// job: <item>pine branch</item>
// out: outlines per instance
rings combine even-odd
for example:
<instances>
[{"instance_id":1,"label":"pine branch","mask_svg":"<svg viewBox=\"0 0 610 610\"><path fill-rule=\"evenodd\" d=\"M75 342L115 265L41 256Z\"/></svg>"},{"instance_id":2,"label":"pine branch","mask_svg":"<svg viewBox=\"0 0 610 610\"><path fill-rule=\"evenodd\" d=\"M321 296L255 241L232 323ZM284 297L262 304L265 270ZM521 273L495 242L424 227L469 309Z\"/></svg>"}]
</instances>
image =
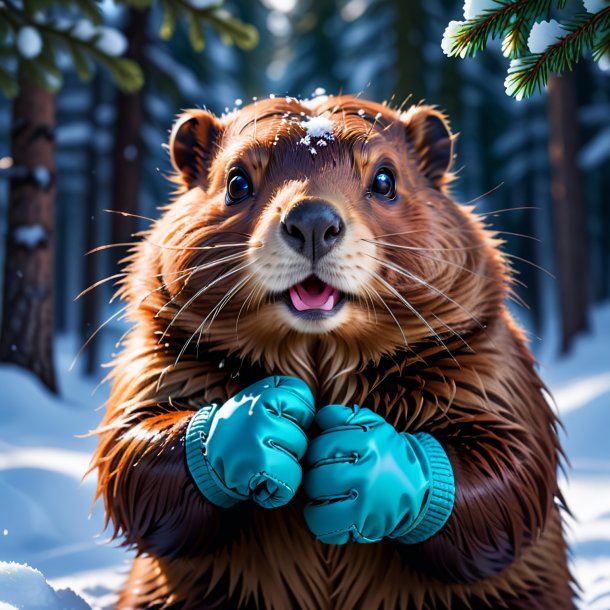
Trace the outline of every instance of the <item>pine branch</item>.
<instances>
[{"instance_id":1,"label":"pine branch","mask_svg":"<svg viewBox=\"0 0 610 610\"><path fill-rule=\"evenodd\" d=\"M480 15L465 22L456 33L451 50L451 55L475 56L477 51L485 50L488 40L504 36L506 31L516 27L522 28L536 19L546 14L553 4L553 0L517 0L513 2L507 0L503 2L497 1L501 8L497 9L487 9ZM561 0L558 4L562 4L566 0ZM517 38L520 33L516 33Z\"/></svg>"},{"instance_id":2,"label":"pine branch","mask_svg":"<svg viewBox=\"0 0 610 610\"><path fill-rule=\"evenodd\" d=\"M610 6L594 15L587 13L579 13L569 22L560 24L569 33L550 46L542 53L529 55L512 61L506 81L506 89L508 94L520 98L529 96L546 85L550 73L560 73L567 69L571 69L588 50L596 49L596 42L600 36L603 50L603 40L607 41L605 49L610 43L608 30L610 29ZM600 48L600 58L603 53Z\"/></svg>"}]
</instances>

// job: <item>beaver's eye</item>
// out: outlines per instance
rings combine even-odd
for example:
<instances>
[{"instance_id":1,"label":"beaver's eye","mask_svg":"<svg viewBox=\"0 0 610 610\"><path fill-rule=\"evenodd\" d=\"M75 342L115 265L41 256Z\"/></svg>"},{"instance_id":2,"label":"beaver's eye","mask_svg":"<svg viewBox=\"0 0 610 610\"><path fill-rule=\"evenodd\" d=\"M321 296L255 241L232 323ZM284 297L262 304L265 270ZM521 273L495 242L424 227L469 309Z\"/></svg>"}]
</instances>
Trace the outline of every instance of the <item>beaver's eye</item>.
<instances>
[{"instance_id":1,"label":"beaver's eye","mask_svg":"<svg viewBox=\"0 0 610 610\"><path fill-rule=\"evenodd\" d=\"M396 192L396 185L393 173L388 168L380 168L374 178L371 187L371 192L380 195L385 198L390 200L394 199Z\"/></svg>"},{"instance_id":2,"label":"beaver's eye","mask_svg":"<svg viewBox=\"0 0 610 610\"><path fill-rule=\"evenodd\" d=\"M252 187L247 175L242 169L232 169L228 176L226 190L226 202L228 206L239 202L246 198L252 194Z\"/></svg>"}]
</instances>

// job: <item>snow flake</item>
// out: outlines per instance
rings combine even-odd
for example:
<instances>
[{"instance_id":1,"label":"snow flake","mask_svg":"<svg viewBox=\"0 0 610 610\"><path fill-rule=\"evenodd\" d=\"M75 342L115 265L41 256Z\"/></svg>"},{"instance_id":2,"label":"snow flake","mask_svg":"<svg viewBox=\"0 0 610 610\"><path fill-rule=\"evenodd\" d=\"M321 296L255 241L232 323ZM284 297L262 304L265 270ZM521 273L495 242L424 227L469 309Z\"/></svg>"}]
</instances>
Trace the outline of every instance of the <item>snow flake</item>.
<instances>
[{"instance_id":1,"label":"snow flake","mask_svg":"<svg viewBox=\"0 0 610 610\"><path fill-rule=\"evenodd\" d=\"M270 94L269 95L269 99L275 99L276 95L272 93Z\"/></svg>"},{"instance_id":2,"label":"snow flake","mask_svg":"<svg viewBox=\"0 0 610 610\"><path fill-rule=\"evenodd\" d=\"M444 32L441 44L442 52L449 57L457 55L457 51L453 51L453 47L455 43L455 39L457 32L461 29L465 22L453 20L449 22ZM464 49L458 54L463 59L466 55L466 49Z\"/></svg>"},{"instance_id":3,"label":"snow flake","mask_svg":"<svg viewBox=\"0 0 610 610\"><path fill-rule=\"evenodd\" d=\"M15 228L13 235L13 240L17 245L32 249L36 247L40 244L48 242L48 231L40 224L34 224L30 225L21 225Z\"/></svg>"},{"instance_id":4,"label":"snow flake","mask_svg":"<svg viewBox=\"0 0 610 610\"><path fill-rule=\"evenodd\" d=\"M605 72L606 72L610 71L610 53L605 53L599 60L597 66L598 64L599 69Z\"/></svg>"},{"instance_id":5,"label":"snow flake","mask_svg":"<svg viewBox=\"0 0 610 610\"><path fill-rule=\"evenodd\" d=\"M3 535L6 536L7 536L9 532L8 533L8 529L4 529L3 531Z\"/></svg>"},{"instance_id":6,"label":"snow flake","mask_svg":"<svg viewBox=\"0 0 610 610\"><path fill-rule=\"evenodd\" d=\"M599 12L605 9L610 7L610 5L607 0L583 0L583 4L585 9L588 13L594 14Z\"/></svg>"},{"instance_id":7,"label":"snow flake","mask_svg":"<svg viewBox=\"0 0 610 610\"><path fill-rule=\"evenodd\" d=\"M468 20L473 19L483 14L485 10L499 8L498 3L494 0L465 0L463 11L464 13L464 18Z\"/></svg>"},{"instance_id":8,"label":"snow flake","mask_svg":"<svg viewBox=\"0 0 610 610\"><path fill-rule=\"evenodd\" d=\"M311 147L309 149L310 154L313 155L317 155L317 150L315 148Z\"/></svg>"},{"instance_id":9,"label":"snow flake","mask_svg":"<svg viewBox=\"0 0 610 610\"><path fill-rule=\"evenodd\" d=\"M551 45L557 42L558 39L563 38L565 32L558 21L551 19L552 20L535 23L532 28L527 42L529 51L535 54L542 53Z\"/></svg>"},{"instance_id":10,"label":"snow flake","mask_svg":"<svg viewBox=\"0 0 610 610\"><path fill-rule=\"evenodd\" d=\"M314 90L313 95L314 97L326 95L326 91L325 89L321 87L318 87Z\"/></svg>"},{"instance_id":11,"label":"snow flake","mask_svg":"<svg viewBox=\"0 0 610 610\"><path fill-rule=\"evenodd\" d=\"M122 55L127 49L128 44L124 35L118 30L114 28L106 26L100 26L95 30L98 37L95 44L100 51L108 56L115 57Z\"/></svg>"},{"instance_id":12,"label":"snow flake","mask_svg":"<svg viewBox=\"0 0 610 610\"><path fill-rule=\"evenodd\" d=\"M38 57L42 50L43 42L40 34L37 29L31 26L25 26L20 29L16 38L16 43L19 54L26 59L32 59Z\"/></svg>"},{"instance_id":13,"label":"snow flake","mask_svg":"<svg viewBox=\"0 0 610 610\"><path fill-rule=\"evenodd\" d=\"M236 107L238 107L242 106L243 102L244 101L240 98L237 98L234 103Z\"/></svg>"}]
</instances>

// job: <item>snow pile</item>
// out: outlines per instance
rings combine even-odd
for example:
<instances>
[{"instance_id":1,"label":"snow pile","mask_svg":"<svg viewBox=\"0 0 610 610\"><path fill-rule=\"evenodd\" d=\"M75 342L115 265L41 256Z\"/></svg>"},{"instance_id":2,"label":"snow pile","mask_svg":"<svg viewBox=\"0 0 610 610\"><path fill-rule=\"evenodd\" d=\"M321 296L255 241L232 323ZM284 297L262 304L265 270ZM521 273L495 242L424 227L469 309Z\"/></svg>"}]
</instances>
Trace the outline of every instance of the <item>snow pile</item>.
<instances>
[{"instance_id":1,"label":"snow pile","mask_svg":"<svg viewBox=\"0 0 610 610\"><path fill-rule=\"evenodd\" d=\"M529 51L534 54L543 53L550 46L556 43L559 39L563 38L566 33L558 21L552 19L548 21L542 21L533 25L529 35L527 43Z\"/></svg>"},{"instance_id":2,"label":"snow pile","mask_svg":"<svg viewBox=\"0 0 610 610\"><path fill-rule=\"evenodd\" d=\"M13 239L16 245L25 247L29 249L33 249L39 245L48 242L48 234L45 228L39 224L34 224L32 225L21 225L15 228L13 235Z\"/></svg>"},{"instance_id":3,"label":"snow pile","mask_svg":"<svg viewBox=\"0 0 610 610\"><path fill-rule=\"evenodd\" d=\"M517 58L511 60L508 70L508 72L504 82L505 91L508 96L513 96L518 86L518 82L515 76L515 74L523 68L523 64L521 59ZM521 91L515 95L515 99L518 101L522 100L523 96L523 92Z\"/></svg>"},{"instance_id":4,"label":"snow pile","mask_svg":"<svg viewBox=\"0 0 610 610\"><path fill-rule=\"evenodd\" d=\"M586 610L607 610L610 606L610 445L608 441L608 429L610 425L610 302L603 307L594 310L591 319L591 333L580 335L568 357L560 358L555 355L558 341L552 329L547 329L539 358L542 363L541 377L552 390L565 430L562 435L562 445L570 462L567 475L560 483L569 507L576 517L568 521L567 533L573 557L573 571L584 592L582 608Z\"/></svg>"},{"instance_id":5,"label":"snow pile","mask_svg":"<svg viewBox=\"0 0 610 610\"><path fill-rule=\"evenodd\" d=\"M466 0L463 8L465 20L474 19L484 13L484 11L497 9L500 7L499 3L494 0Z\"/></svg>"},{"instance_id":6,"label":"snow pile","mask_svg":"<svg viewBox=\"0 0 610 610\"><path fill-rule=\"evenodd\" d=\"M583 4L585 9L588 13L594 14L599 12L605 9L610 8L610 3L606 0L583 0Z\"/></svg>"},{"instance_id":7,"label":"snow pile","mask_svg":"<svg viewBox=\"0 0 610 610\"><path fill-rule=\"evenodd\" d=\"M104 387L93 396L93 392L102 374L93 379L68 373L69 363L80 346L78 341L71 341L61 338L58 344L57 368L62 397L52 396L30 373L11 365L0 365L0 385L2 396L0 403L0 561L12 561L33 566L42 572L55 588L71 588L84 598L94 610L104 610L112 608L129 567L129 553L106 541L108 536L103 533L103 507L98 503L91 514L96 481L95 474L83 479L96 444L96 437L81 438L100 423L102 412L96 409L103 404L108 388ZM0 583L0 601L4 602L4 586ZM112 350L110 340L103 357Z\"/></svg>"},{"instance_id":8,"label":"snow pile","mask_svg":"<svg viewBox=\"0 0 610 610\"><path fill-rule=\"evenodd\" d=\"M455 38L458 32L466 22L451 20L449 23L444 32L441 44L442 52L449 57L456 55L457 53L452 50L455 43ZM463 59L466 55L466 49L464 49L458 54Z\"/></svg>"},{"instance_id":9,"label":"snow pile","mask_svg":"<svg viewBox=\"0 0 610 610\"><path fill-rule=\"evenodd\" d=\"M28 566L15 563L0 562L0 610L7 610L91 610L91 608L84 600L69 589L57 590L53 589L39 571Z\"/></svg>"},{"instance_id":10,"label":"snow pile","mask_svg":"<svg viewBox=\"0 0 610 610\"><path fill-rule=\"evenodd\" d=\"M37 29L31 26L25 26L20 29L16 38L16 44L19 54L26 59L32 59L38 57L42 51L43 43L41 36Z\"/></svg>"}]
</instances>

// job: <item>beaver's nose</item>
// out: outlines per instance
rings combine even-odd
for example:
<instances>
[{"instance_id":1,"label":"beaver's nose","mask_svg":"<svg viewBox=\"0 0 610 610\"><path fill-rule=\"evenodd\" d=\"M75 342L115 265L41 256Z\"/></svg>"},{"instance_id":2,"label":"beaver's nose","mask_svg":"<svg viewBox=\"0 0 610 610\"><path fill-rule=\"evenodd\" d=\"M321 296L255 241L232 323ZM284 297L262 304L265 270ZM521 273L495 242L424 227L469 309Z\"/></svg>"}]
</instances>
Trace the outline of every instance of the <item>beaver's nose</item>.
<instances>
[{"instance_id":1,"label":"beaver's nose","mask_svg":"<svg viewBox=\"0 0 610 610\"><path fill-rule=\"evenodd\" d=\"M282 234L287 243L295 250L315 262L321 258L330 251L343 235L344 224L337 210L328 203L316 200L305 200L292 208L282 223Z\"/></svg>"}]
</instances>

